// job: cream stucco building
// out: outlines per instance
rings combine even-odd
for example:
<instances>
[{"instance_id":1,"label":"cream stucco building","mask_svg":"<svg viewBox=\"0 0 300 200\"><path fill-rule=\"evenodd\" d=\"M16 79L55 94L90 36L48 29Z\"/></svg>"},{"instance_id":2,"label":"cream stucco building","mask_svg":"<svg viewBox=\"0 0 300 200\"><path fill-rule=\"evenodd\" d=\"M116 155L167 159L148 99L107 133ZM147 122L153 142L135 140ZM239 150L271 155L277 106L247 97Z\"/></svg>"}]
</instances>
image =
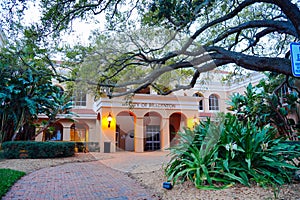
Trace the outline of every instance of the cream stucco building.
<instances>
[{"instance_id":1,"label":"cream stucco building","mask_svg":"<svg viewBox=\"0 0 300 200\"><path fill-rule=\"evenodd\" d=\"M249 82L256 83L264 76L258 73L254 73L249 77L243 81L229 85L224 85L220 81L225 74L221 71L205 73L201 79L206 81L198 82L194 88L189 90L181 91L165 96L158 95L150 88L147 92L139 94L135 94L133 98L128 100L123 97L110 99L108 98L102 98L97 101L93 101L93 96L77 91L74 98L74 107L73 111L78 115L71 120L62 118L56 123L52 125L55 129L54 134L50 135L46 133L40 135L36 140L57 140L82 142L87 147L89 151L112 152L119 151L132 151L139 152L159 150L165 150L174 144L177 132L183 129L183 127L193 127L200 120L204 120L208 117L212 117L219 112L227 112L228 105L226 103L231 95L237 92L242 93Z\"/></svg>"}]
</instances>

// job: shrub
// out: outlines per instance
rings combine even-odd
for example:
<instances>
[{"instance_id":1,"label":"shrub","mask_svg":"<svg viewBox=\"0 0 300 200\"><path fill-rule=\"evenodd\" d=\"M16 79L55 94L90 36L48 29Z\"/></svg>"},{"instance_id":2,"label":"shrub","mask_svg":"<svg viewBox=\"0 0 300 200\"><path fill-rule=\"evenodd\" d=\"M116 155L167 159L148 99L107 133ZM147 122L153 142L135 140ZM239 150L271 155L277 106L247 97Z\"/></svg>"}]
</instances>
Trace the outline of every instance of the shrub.
<instances>
[{"instance_id":1,"label":"shrub","mask_svg":"<svg viewBox=\"0 0 300 200\"><path fill-rule=\"evenodd\" d=\"M2 150L0 150L0 160L3 159L4 159L4 154Z\"/></svg>"},{"instance_id":2,"label":"shrub","mask_svg":"<svg viewBox=\"0 0 300 200\"><path fill-rule=\"evenodd\" d=\"M6 194L6 193L14 183L18 180L23 176L25 175L25 172L18 171L10 169L0 169L0 198Z\"/></svg>"},{"instance_id":3,"label":"shrub","mask_svg":"<svg viewBox=\"0 0 300 200\"><path fill-rule=\"evenodd\" d=\"M300 147L296 145L285 144L281 138L274 138L276 132L273 127L267 125L262 127L258 127L249 120L246 125L231 114L226 114L218 123L214 123L209 120L201 123L192 130L186 129L184 133L180 133L180 142L178 146L171 148L171 152L172 158L166 167L165 172L169 180L175 183L179 180L181 181L190 180L194 183L197 188L214 189L227 187L237 182L249 186L254 182L262 186L273 185L280 185L291 182L294 172L298 169L293 161L296 158L300 157L300 152L295 149Z\"/></svg>"},{"instance_id":4,"label":"shrub","mask_svg":"<svg viewBox=\"0 0 300 200\"><path fill-rule=\"evenodd\" d=\"M99 142L75 142L75 147L77 147L78 152L100 152L100 149Z\"/></svg>"},{"instance_id":5,"label":"shrub","mask_svg":"<svg viewBox=\"0 0 300 200\"><path fill-rule=\"evenodd\" d=\"M2 145L4 157L7 158L47 158L64 157L73 156L74 154L75 143L73 142L46 142L24 141L18 141L14 142L10 141L11 142L6 142Z\"/></svg>"}]
</instances>

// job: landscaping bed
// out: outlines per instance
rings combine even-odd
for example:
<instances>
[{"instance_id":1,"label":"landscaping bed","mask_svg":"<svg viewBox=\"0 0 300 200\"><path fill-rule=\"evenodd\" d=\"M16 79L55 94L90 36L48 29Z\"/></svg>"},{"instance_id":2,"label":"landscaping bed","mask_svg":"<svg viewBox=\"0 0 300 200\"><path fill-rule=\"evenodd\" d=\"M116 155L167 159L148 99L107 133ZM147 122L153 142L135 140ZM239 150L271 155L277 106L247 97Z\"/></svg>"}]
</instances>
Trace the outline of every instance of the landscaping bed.
<instances>
[{"instance_id":1,"label":"landscaping bed","mask_svg":"<svg viewBox=\"0 0 300 200\"><path fill-rule=\"evenodd\" d=\"M237 184L227 189L219 190L202 190L195 188L192 182L188 181L182 184L175 185L172 190L167 190L162 188L162 183L167 180L164 175L163 170L153 172L132 174L130 176L138 181L139 183L148 188L153 192L154 196L164 200L193 200L197 199L204 200L214 200L218 199L229 200L266 200L275 199L275 193L277 198L277 199L288 200L300 200L300 183L295 183L282 186L279 190L274 191L274 188L264 188L257 186L253 185L250 187L243 186L239 184Z\"/></svg>"},{"instance_id":2,"label":"landscaping bed","mask_svg":"<svg viewBox=\"0 0 300 200\"><path fill-rule=\"evenodd\" d=\"M172 190L167 190L162 188L162 183L167 180L163 172L162 167L161 169L153 172L135 173L129 174L130 177L134 179L140 184L148 188L155 198L164 200L173 199L179 200L198 199L242 199L240 200L249 199L274 199L274 192L273 188L264 188L252 185L251 187L246 187L238 184L233 186L230 188L222 190L202 190L196 189L192 183L188 181L182 184L175 185ZM111 159L114 154L98 154L96 159L91 153L76 153L75 156L71 157L52 159L8 159L0 161L0 168L9 168L22 171L29 173L42 168L50 167L72 162L82 162ZM300 183L294 183L282 186L279 191L275 191L278 199L293 200L300 200ZM139 166L139 170L143 168L143 166Z\"/></svg>"}]
</instances>

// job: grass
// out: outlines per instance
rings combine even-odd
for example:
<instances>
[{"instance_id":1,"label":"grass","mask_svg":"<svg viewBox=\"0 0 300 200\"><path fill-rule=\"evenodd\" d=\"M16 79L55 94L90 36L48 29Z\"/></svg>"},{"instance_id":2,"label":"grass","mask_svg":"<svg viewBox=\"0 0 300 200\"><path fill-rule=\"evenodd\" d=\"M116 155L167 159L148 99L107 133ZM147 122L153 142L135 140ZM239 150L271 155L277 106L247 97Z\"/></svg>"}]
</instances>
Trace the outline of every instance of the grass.
<instances>
[{"instance_id":1,"label":"grass","mask_svg":"<svg viewBox=\"0 0 300 200\"><path fill-rule=\"evenodd\" d=\"M12 185L23 176L27 173L23 172L10 169L0 169L0 198L5 195Z\"/></svg>"}]
</instances>

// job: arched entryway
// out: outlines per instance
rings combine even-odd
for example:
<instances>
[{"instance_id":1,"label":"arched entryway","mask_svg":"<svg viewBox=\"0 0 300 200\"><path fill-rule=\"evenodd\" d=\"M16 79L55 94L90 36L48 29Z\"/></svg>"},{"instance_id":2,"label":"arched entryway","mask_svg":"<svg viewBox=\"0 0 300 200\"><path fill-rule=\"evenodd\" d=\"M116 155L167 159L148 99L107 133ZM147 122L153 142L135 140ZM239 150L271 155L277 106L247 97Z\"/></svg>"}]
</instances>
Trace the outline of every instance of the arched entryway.
<instances>
[{"instance_id":1,"label":"arched entryway","mask_svg":"<svg viewBox=\"0 0 300 200\"><path fill-rule=\"evenodd\" d=\"M70 140L73 141L80 142L84 142L88 141L88 126L84 123L73 123L70 128Z\"/></svg>"},{"instance_id":2,"label":"arched entryway","mask_svg":"<svg viewBox=\"0 0 300 200\"><path fill-rule=\"evenodd\" d=\"M161 123L162 119L161 115L155 112L149 112L144 115L144 150L147 151L151 151L160 150L161 148Z\"/></svg>"},{"instance_id":3,"label":"arched entryway","mask_svg":"<svg viewBox=\"0 0 300 200\"><path fill-rule=\"evenodd\" d=\"M57 122L52 124L43 132L43 141L62 141L63 139L63 125L61 123Z\"/></svg>"},{"instance_id":4,"label":"arched entryway","mask_svg":"<svg viewBox=\"0 0 300 200\"><path fill-rule=\"evenodd\" d=\"M186 125L186 116L181 113L174 113L169 117L169 121L170 139L170 145L171 147L177 144L178 142L178 132L183 130L183 126L184 128Z\"/></svg>"},{"instance_id":5,"label":"arched entryway","mask_svg":"<svg viewBox=\"0 0 300 200\"><path fill-rule=\"evenodd\" d=\"M116 137L115 143L117 152L118 151L134 151L134 130L135 120L135 116L132 112L126 111L121 111L116 117L116 134L115 139Z\"/></svg>"}]
</instances>

